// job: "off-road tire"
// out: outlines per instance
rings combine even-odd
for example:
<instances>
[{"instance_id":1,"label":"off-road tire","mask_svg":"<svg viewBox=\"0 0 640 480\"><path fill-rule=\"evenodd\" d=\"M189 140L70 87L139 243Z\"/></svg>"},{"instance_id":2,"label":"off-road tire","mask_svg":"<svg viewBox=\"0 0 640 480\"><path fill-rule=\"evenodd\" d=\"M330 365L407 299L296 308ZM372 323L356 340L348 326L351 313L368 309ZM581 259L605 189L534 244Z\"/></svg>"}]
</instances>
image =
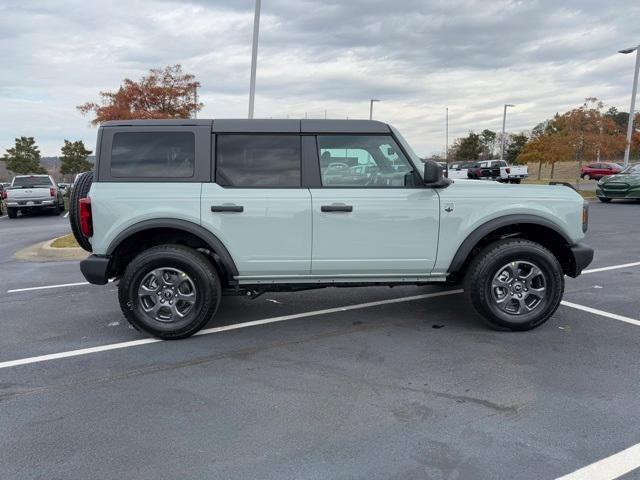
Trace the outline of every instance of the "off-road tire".
<instances>
[{"instance_id":1,"label":"off-road tire","mask_svg":"<svg viewBox=\"0 0 640 480\"><path fill-rule=\"evenodd\" d=\"M91 187L93 179L93 172L87 172L80 176L73 187L69 203L69 219L73 235L76 240L81 247L88 252L92 252L92 247L87 237L83 235L80 227L79 208L80 199L86 198Z\"/></svg>"},{"instance_id":2,"label":"off-road tire","mask_svg":"<svg viewBox=\"0 0 640 480\"><path fill-rule=\"evenodd\" d=\"M216 269L206 256L195 250L181 245L160 245L149 249L136 256L127 266L120 280L118 297L121 309L128 321L138 330L165 340L171 340L189 337L202 329L215 314L219 306L221 297L221 283ZM175 269L185 274L195 287L195 302L192 308L181 320L174 322L165 322L151 318L145 312L139 296L140 287L146 276L159 269Z\"/></svg>"},{"instance_id":3,"label":"off-road tire","mask_svg":"<svg viewBox=\"0 0 640 480\"><path fill-rule=\"evenodd\" d=\"M556 257L545 247L537 243L524 239L513 238L497 241L490 244L475 255L468 268L465 278L464 285L465 295L474 309L490 327L498 330L525 331L538 327L548 320L555 312L560 304L564 291L564 276L562 268ZM545 291L545 298L538 306L528 313L516 315L501 310L496 302L493 294L492 285L495 276L510 262L529 262L537 266L541 271L544 279Z\"/></svg>"}]
</instances>

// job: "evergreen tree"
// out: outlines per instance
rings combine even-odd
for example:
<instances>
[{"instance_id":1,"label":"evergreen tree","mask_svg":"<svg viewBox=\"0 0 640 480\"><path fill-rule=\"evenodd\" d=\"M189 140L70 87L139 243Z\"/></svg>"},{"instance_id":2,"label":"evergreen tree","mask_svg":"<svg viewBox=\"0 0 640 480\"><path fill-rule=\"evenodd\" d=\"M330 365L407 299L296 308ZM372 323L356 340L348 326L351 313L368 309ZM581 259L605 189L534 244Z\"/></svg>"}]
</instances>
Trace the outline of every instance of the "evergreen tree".
<instances>
[{"instance_id":1,"label":"evergreen tree","mask_svg":"<svg viewBox=\"0 0 640 480\"><path fill-rule=\"evenodd\" d=\"M92 152L86 149L82 140L71 142L65 139L64 144L61 149L62 155L60 158L61 164L60 173L64 175L71 174L75 174L88 171L92 169L92 164L87 160L87 156L91 154Z\"/></svg>"},{"instance_id":2,"label":"evergreen tree","mask_svg":"<svg viewBox=\"0 0 640 480\"><path fill-rule=\"evenodd\" d=\"M15 138L15 147L7 149L2 159L6 164L7 169L15 174L43 174L47 173L40 163L40 152L33 137L25 137Z\"/></svg>"}]
</instances>

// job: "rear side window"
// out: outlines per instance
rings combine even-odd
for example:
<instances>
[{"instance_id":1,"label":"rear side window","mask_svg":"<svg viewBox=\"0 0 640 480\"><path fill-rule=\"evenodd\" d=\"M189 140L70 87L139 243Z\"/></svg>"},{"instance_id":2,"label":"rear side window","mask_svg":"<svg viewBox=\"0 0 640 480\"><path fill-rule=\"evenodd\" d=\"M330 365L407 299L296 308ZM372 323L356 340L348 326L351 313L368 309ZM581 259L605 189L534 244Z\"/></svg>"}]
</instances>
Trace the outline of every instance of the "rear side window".
<instances>
[{"instance_id":1,"label":"rear side window","mask_svg":"<svg viewBox=\"0 0 640 480\"><path fill-rule=\"evenodd\" d=\"M216 183L223 186L252 188L253 187L275 188L284 187L299 187L301 183L301 137L297 135L255 135L217 134L216 171Z\"/></svg>"},{"instance_id":2,"label":"rear side window","mask_svg":"<svg viewBox=\"0 0 640 480\"><path fill-rule=\"evenodd\" d=\"M111 154L111 177L129 178L134 177L159 178L189 178L194 176L195 154L195 135L190 132L119 132L114 135Z\"/></svg>"}]
</instances>

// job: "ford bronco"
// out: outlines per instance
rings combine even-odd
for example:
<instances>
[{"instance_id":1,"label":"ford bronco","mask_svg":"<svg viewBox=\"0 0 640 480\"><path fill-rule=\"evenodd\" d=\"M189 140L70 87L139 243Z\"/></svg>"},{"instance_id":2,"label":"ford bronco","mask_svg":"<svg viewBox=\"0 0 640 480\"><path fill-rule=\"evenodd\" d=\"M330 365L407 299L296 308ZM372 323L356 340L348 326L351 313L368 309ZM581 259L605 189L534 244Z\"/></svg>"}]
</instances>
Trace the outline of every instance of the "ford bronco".
<instances>
[{"instance_id":1,"label":"ford bronco","mask_svg":"<svg viewBox=\"0 0 640 480\"><path fill-rule=\"evenodd\" d=\"M472 307L492 327L504 330L529 330L542 324L556 311L563 296L565 275L576 277L592 260L594 250L581 243L588 226L588 206L579 194L565 186L517 185L444 179L441 166L434 162L422 163L399 132L389 124L362 120L138 120L105 122L99 129L95 170L78 178L69 207L72 229L81 246L93 253L79 265L87 281L100 285L117 278L119 302L124 315L135 328L166 340L192 336L214 317L224 294L258 295L266 291L293 291L313 288L388 285L462 284Z\"/></svg>"}]
</instances>

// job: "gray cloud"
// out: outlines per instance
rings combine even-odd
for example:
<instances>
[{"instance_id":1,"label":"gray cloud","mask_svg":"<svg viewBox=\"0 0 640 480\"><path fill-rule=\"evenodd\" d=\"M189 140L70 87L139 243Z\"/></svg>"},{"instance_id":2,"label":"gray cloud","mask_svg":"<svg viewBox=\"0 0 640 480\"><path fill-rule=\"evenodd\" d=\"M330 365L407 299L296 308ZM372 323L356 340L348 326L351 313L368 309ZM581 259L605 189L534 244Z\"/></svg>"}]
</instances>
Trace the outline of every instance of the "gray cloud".
<instances>
[{"instance_id":1,"label":"gray cloud","mask_svg":"<svg viewBox=\"0 0 640 480\"><path fill-rule=\"evenodd\" d=\"M451 138L472 129L500 129L501 105L507 102L519 105L509 113L509 128L523 130L556 113L580 104L585 96L595 96L626 110L633 66L632 58L614 53L619 49L640 42L637 32L640 4L632 0L596 1L506 0L500 1L428 0L263 0L256 105L258 116L313 116L366 117L371 96L384 100L375 107L376 116L399 126L421 154L444 150L443 107L450 106ZM116 88L124 77L137 78L152 68L180 62L202 82L201 96L206 105L202 117L243 117L246 113L253 7L253 0L174 1L130 0L31 2L5 0L0 6L0 110L0 150L9 147L16 135L35 135L45 154L56 154L64 138L95 142L95 132L73 107L97 96L98 91Z\"/></svg>"}]
</instances>

